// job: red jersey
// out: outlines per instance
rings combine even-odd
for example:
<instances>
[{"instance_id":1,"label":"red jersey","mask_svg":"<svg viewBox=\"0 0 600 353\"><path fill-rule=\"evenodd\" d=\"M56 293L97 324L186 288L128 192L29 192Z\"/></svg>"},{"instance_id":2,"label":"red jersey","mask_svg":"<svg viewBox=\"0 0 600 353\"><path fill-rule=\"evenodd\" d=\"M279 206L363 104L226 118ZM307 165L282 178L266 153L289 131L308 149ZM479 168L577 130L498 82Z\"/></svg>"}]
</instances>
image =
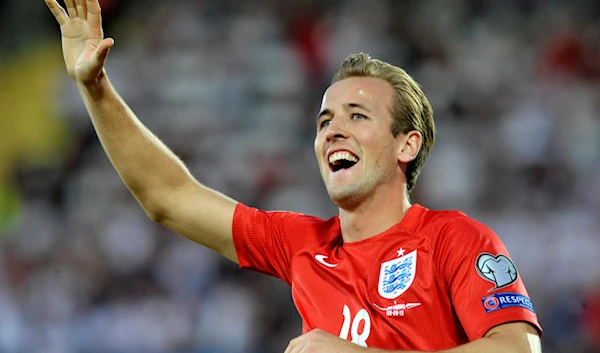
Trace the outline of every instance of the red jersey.
<instances>
[{"instance_id":1,"label":"red jersey","mask_svg":"<svg viewBox=\"0 0 600 353\"><path fill-rule=\"evenodd\" d=\"M240 266L281 278L291 287L294 302L303 321L303 333L318 328L363 346L386 349L438 350L451 348L482 337L489 329L500 324L517 321L529 322L541 331L535 312L522 281L502 242L489 228L457 211L431 211L419 205L413 205L400 223L380 234L358 242L343 243L338 216L327 220L292 212L265 212L239 204L236 209L233 224L233 238Z\"/></svg>"}]
</instances>

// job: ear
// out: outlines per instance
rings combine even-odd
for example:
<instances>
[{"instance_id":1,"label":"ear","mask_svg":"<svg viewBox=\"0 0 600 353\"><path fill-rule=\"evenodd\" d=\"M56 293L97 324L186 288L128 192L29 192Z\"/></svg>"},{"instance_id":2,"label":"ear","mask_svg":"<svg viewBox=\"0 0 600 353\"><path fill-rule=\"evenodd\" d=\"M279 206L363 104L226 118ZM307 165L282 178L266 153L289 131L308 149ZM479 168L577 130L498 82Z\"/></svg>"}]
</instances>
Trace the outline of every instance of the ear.
<instances>
[{"instance_id":1,"label":"ear","mask_svg":"<svg viewBox=\"0 0 600 353\"><path fill-rule=\"evenodd\" d=\"M417 156L419 152L422 145L422 134L418 131L414 130L404 134L397 136L401 139L398 154L398 161L401 163L407 164L414 160Z\"/></svg>"}]
</instances>

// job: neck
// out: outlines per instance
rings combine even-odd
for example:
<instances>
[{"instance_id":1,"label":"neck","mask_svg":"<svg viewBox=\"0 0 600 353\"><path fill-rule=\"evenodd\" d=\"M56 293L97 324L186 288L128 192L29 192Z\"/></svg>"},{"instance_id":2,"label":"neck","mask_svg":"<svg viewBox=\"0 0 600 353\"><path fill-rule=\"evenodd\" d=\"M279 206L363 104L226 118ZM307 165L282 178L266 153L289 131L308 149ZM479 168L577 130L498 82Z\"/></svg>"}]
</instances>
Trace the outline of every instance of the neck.
<instances>
[{"instance_id":1,"label":"neck","mask_svg":"<svg viewBox=\"0 0 600 353\"><path fill-rule=\"evenodd\" d=\"M341 226L342 236L345 243L361 241L379 234L390 228L401 221L411 206L405 187L404 190L401 194L396 193L383 193L382 197L374 197L363 201L359 206L349 209L339 208L339 214Z\"/></svg>"}]
</instances>

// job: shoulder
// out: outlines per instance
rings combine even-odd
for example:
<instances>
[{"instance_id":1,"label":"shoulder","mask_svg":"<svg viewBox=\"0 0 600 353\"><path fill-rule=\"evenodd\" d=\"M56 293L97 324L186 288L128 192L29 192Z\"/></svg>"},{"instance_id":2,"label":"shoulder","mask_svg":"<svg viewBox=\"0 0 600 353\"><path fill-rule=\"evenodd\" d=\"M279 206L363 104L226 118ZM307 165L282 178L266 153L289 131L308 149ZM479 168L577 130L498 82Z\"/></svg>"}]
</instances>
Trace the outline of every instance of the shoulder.
<instances>
[{"instance_id":1,"label":"shoulder","mask_svg":"<svg viewBox=\"0 0 600 353\"><path fill-rule=\"evenodd\" d=\"M289 234L293 236L303 238L310 243L321 245L327 243L341 235L341 230L338 216L332 217L328 219L323 219L315 216L294 212L288 212L276 211L272 213L282 216L288 219L283 224L284 227Z\"/></svg>"},{"instance_id":2,"label":"shoulder","mask_svg":"<svg viewBox=\"0 0 600 353\"><path fill-rule=\"evenodd\" d=\"M486 225L461 211L455 210L427 210L422 219L422 230L431 237L435 239L436 243L454 242L467 243L495 242L498 241L497 235Z\"/></svg>"},{"instance_id":3,"label":"shoulder","mask_svg":"<svg viewBox=\"0 0 600 353\"><path fill-rule=\"evenodd\" d=\"M429 236L431 241L435 266L438 272L447 284L458 273L475 268L479 258L483 255L494 258L500 255L508 256L506 249L500 238L486 225L460 211L430 211L424 218L423 227L423 232Z\"/></svg>"},{"instance_id":4,"label":"shoulder","mask_svg":"<svg viewBox=\"0 0 600 353\"><path fill-rule=\"evenodd\" d=\"M276 232L280 232L289 237L304 237L308 239L314 238L317 239L330 239L340 232L339 217L333 217L326 219L297 212L277 210L270 211L262 210L239 203L237 207L235 218L247 224L252 227L263 227Z\"/></svg>"}]
</instances>

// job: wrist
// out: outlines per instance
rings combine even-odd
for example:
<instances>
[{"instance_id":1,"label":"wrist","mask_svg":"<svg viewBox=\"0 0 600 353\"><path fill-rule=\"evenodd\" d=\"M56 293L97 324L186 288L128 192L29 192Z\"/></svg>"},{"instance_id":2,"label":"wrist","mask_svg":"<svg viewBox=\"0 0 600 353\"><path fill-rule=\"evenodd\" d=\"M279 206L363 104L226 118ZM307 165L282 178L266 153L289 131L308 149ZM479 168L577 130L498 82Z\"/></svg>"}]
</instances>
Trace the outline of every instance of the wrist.
<instances>
[{"instance_id":1,"label":"wrist","mask_svg":"<svg viewBox=\"0 0 600 353\"><path fill-rule=\"evenodd\" d=\"M80 92L85 94L89 96L96 96L102 93L108 86L108 77L106 73L103 69L99 74L96 79L88 81L84 81L75 79L76 85Z\"/></svg>"}]
</instances>

